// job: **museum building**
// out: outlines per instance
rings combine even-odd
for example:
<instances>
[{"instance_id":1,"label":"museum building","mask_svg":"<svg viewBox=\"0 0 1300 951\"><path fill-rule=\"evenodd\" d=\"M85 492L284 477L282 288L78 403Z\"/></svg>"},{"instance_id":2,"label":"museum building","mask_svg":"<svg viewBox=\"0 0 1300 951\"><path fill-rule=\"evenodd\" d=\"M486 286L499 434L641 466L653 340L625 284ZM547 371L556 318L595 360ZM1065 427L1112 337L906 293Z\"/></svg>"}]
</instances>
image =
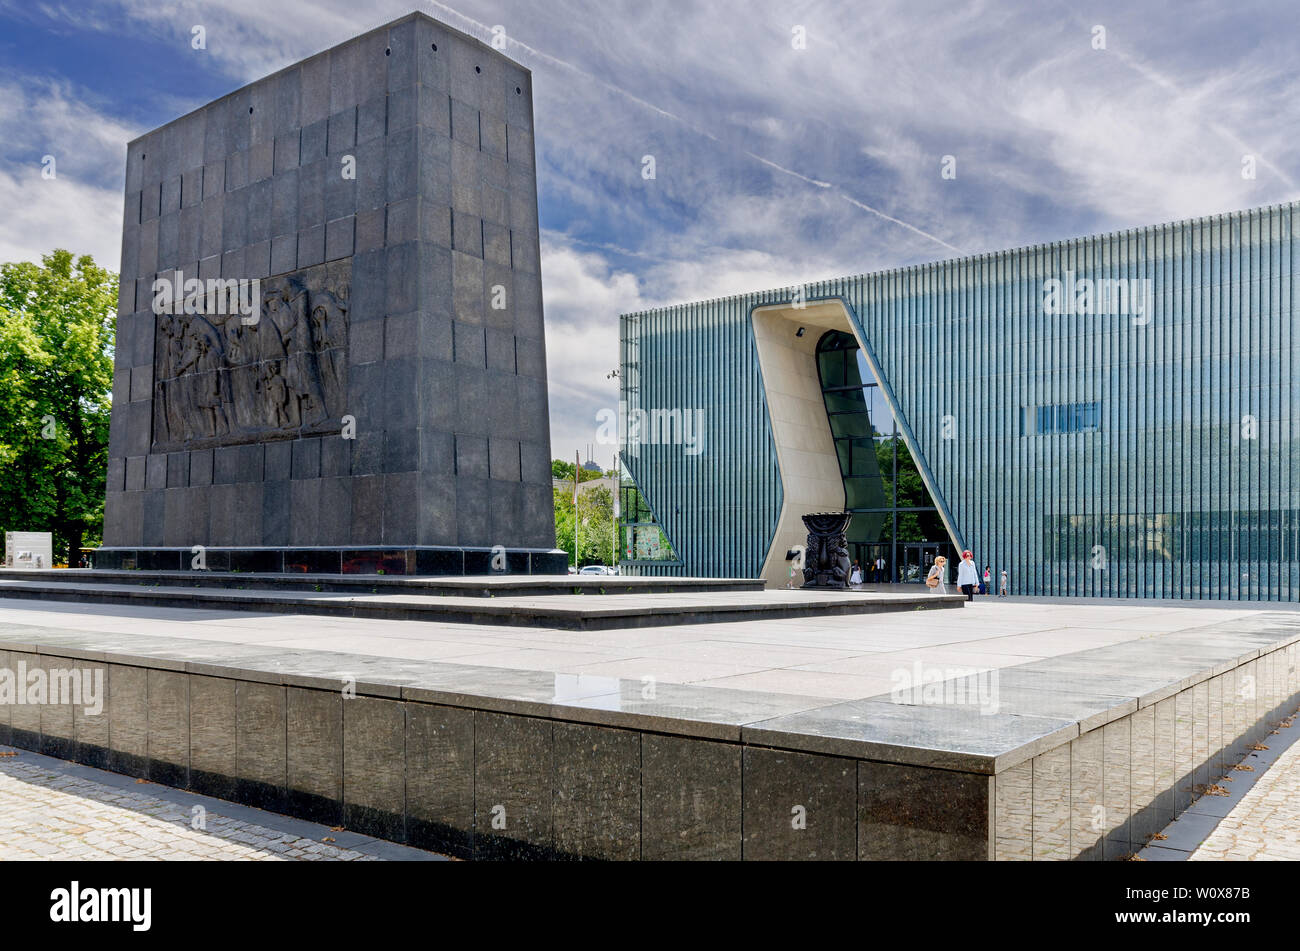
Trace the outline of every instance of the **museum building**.
<instances>
[{"instance_id":1,"label":"museum building","mask_svg":"<svg viewBox=\"0 0 1300 951\"><path fill-rule=\"evenodd\" d=\"M1291 369L1300 359L1296 336L1297 202L626 314L620 320L622 570L646 575L763 576L772 586L789 583L788 552L805 541L804 513L848 510L850 554L870 580L919 583L936 556L969 548L997 582L1004 569L1014 595L1293 601L1299 591L1300 462L1293 447L1300 397Z\"/></svg>"}]
</instances>

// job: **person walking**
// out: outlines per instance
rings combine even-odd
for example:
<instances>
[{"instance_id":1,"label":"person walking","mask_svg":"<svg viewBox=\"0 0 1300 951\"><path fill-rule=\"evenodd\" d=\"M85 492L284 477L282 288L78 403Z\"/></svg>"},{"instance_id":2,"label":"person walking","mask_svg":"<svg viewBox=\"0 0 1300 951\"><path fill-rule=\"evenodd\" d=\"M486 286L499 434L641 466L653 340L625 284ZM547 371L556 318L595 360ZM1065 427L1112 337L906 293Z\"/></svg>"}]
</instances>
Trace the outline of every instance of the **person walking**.
<instances>
[{"instance_id":1,"label":"person walking","mask_svg":"<svg viewBox=\"0 0 1300 951\"><path fill-rule=\"evenodd\" d=\"M1001 570L1000 577L1000 585L999 596L1009 596L1009 582L1007 570L1005 568Z\"/></svg>"},{"instance_id":2,"label":"person walking","mask_svg":"<svg viewBox=\"0 0 1300 951\"><path fill-rule=\"evenodd\" d=\"M968 601L973 601L974 595L978 582L977 571L972 552L967 550L962 552L962 560L958 567L957 578L957 583L962 593L966 594Z\"/></svg>"},{"instance_id":3,"label":"person walking","mask_svg":"<svg viewBox=\"0 0 1300 951\"><path fill-rule=\"evenodd\" d=\"M857 560L854 560L850 577L850 585L854 587L860 586L863 580L861 568Z\"/></svg>"},{"instance_id":4,"label":"person walking","mask_svg":"<svg viewBox=\"0 0 1300 951\"><path fill-rule=\"evenodd\" d=\"M992 577L990 567L986 565L984 569L979 588L979 594L983 596L988 596L991 592Z\"/></svg>"},{"instance_id":5,"label":"person walking","mask_svg":"<svg viewBox=\"0 0 1300 951\"><path fill-rule=\"evenodd\" d=\"M925 582L931 594L947 595L946 583L946 558L942 556L937 556L926 578Z\"/></svg>"}]
</instances>

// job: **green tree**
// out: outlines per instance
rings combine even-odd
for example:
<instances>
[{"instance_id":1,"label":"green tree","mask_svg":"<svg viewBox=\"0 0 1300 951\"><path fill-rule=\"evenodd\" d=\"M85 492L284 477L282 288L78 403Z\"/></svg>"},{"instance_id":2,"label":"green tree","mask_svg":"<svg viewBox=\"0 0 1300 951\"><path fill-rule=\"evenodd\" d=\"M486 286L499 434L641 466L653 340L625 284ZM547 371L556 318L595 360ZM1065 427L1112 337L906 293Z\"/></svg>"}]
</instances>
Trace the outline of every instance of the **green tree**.
<instances>
[{"instance_id":1,"label":"green tree","mask_svg":"<svg viewBox=\"0 0 1300 951\"><path fill-rule=\"evenodd\" d=\"M576 464L555 458L552 462L552 475L554 479L563 479L572 483ZM601 478L613 474L581 469L579 476L579 483Z\"/></svg>"},{"instance_id":2,"label":"green tree","mask_svg":"<svg viewBox=\"0 0 1300 951\"><path fill-rule=\"evenodd\" d=\"M581 548L578 565L599 564L614 565L613 532L613 495L607 487L600 486L580 491L577 511L578 537ZM575 515L572 491L556 489L554 494L556 545L568 553L571 562L574 554L574 535Z\"/></svg>"},{"instance_id":3,"label":"green tree","mask_svg":"<svg viewBox=\"0 0 1300 951\"><path fill-rule=\"evenodd\" d=\"M0 507L7 530L52 531L56 557L76 559L83 544L97 544L101 539L113 366L113 351L118 278L95 264L90 256L75 257L61 248L43 257L41 264L22 262L0 264Z\"/></svg>"},{"instance_id":4,"label":"green tree","mask_svg":"<svg viewBox=\"0 0 1300 951\"><path fill-rule=\"evenodd\" d=\"M876 440L877 460L887 499L896 488L898 507L903 508L932 508L935 504L927 491L923 479L903 439L896 437ZM936 512L899 512L898 517L898 541L938 541L946 539L946 532ZM880 541L892 542L892 523L885 518ZM895 446L897 446L898 463L897 486L894 485L893 461Z\"/></svg>"},{"instance_id":5,"label":"green tree","mask_svg":"<svg viewBox=\"0 0 1300 951\"><path fill-rule=\"evenodd\" d=\"M562 549L568 553L569 563L573 564L574 540L573 526L574 522L573 492L556 489L554 493L554 510L556 541L556 547Z\"/></svg>"}]
</instances>

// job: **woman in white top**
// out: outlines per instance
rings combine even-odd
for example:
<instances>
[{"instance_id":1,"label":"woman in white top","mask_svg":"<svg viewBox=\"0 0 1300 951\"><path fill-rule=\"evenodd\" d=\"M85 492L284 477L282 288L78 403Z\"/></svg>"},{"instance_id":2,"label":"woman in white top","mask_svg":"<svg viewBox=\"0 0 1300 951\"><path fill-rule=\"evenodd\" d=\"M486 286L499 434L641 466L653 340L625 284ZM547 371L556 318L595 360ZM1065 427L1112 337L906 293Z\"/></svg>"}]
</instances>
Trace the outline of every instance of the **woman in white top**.
<instances>
[{"instance_id":1,"label":"woman in white top","mask_svg":"<svg viewBox=\"0 0 1300 951\"><path fill-rule=\"evenodd\" d=\"M975 588L978 584L978 573L971 551L963 551L962 560L958 568L957 583L963 593L967 595L968 601L973 601Z\"/></svg>"},{"instance_id":2,"label":"woman in white top","mask_svg":"<svg viewBox=\"0 0 1300 951\"><path fill-rule=\"evenodd\" d=\"M942 556L937 556L928 574L925 582L931 594L947 594L946 585L946 558Z\"/></svg>"}]
</instances>

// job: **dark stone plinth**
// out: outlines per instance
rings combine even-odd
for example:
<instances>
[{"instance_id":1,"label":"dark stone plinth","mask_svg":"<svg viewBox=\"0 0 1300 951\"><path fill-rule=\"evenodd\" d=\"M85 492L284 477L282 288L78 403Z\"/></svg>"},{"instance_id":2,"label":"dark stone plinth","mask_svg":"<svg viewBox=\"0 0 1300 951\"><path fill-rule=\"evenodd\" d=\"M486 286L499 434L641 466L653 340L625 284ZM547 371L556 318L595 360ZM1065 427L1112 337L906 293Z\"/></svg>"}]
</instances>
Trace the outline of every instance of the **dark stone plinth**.
<instances>
[{"instance_id":1,"label":"dark stone plinth","mask_svg":"<svg viewBox=\"0 0 1300 951\"><path fill-rule=\"evenodd\" d=\"M846 534L852 515L848 513L813 513L801 517L808 530L804 570L805 588L847 589L851 565L849 560Z\"/></svg>"},{"instance_id":2,"label":"dark stone plinth","mask_svg":"<svg viewBox=\"0 0 1300 951\"><path fill-rule=\"evenodd\" d=\"M1267 762L1240 737L1276 733L1278 712L1300 704L1300 623L1291 612L1272 612L1001 669L997 712L940 697L937 702L901 702L889 695L851 701L696 685L662 684L648 697L641 681L561 685L555 674L331 650L51 627L0 626L0 669L45 671L103 665L108 692L101 710L49 703L0 703L0 737L25 750L51 749L84 761L104 763L117 772L473 858L661 860L1101 860L1139 851L1158 822L1188 812L1157 849L1190 852L1245 792L1200 797L1173 784L1233 766L1211 743L1250 753L1256 771L1237 774L1236 788ZM1107 711L1052 692L1063 677ZM806 600L840 607L857 596ZM339 692L347 676L356 692Z\"/></svg>"},{"instance_id":3,"label":"dark stone plinth","mask_svg":"<svg viewBox=\"0 0 1300 951\"><path fill-rule=\"evenodd\" d=\"M97 549L92 560L94 569L113 570L223 572L241 573L338 574L432 576L508 574L531 575L567 575L568 555L562 550L407 547L203 549L204 569L194 568L195 553L190 549L168 548L103 548Z\"/></svg>"}]
</instances>

